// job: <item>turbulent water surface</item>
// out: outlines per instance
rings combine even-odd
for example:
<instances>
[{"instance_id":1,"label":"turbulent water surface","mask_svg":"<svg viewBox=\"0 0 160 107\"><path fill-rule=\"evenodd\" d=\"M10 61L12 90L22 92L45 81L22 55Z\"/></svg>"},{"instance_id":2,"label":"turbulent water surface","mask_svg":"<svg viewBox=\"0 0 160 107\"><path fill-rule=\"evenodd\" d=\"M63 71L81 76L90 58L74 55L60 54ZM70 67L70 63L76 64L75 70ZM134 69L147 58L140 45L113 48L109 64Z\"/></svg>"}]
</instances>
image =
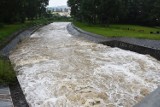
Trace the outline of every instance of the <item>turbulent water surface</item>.
<instances>
[{"instance_id":1,"label":"turbulent water surface","mask_svg":"<svg viewBox=\"0 0 160 107\"><path fill-rule=\"evenodd\" d=\"M71 35L67 32L66 27L68 23L53 23L46 26L40 29L36 32L29 38L21 42L13 52L11 52L10 58L15 67L14 67L17 72L17 76L23 91L26 97L27 101L31 107L118 107L122 106L126 107L130 107L141 101L144 97L157 88L160 83L160 62L153 58L147 55L143 55L128 51L116 48L113 48L99 44L94 43L87 41L82 38L75 37Z\"/></svg>"}]
</instances>

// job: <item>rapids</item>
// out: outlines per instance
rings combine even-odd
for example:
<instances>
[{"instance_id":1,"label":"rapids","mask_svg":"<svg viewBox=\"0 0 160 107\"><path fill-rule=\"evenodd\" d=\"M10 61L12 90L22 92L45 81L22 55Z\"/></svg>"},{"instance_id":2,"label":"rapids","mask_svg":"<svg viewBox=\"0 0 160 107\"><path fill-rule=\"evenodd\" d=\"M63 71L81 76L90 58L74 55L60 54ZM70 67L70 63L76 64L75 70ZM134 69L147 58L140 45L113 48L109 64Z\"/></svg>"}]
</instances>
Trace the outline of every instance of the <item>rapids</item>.
<instances>
[{"instance_id":1,"label":"rapids","mask_svg":"<svg viewBox=\"0 0 160 107\"><path fill-rule=\"evenodd\" d=\"M33 34L28 38L24 40L13 50L9 56L14 68L17 73L17 77L19 81L28 103L30 107L130 107L141 101L144 97L157 88L160 83L160 62L148 55L143 55L133 52L124 50L117 48L112 48L104 45L91 42L86 40L82 38L75 37L69 34L65 27L70 23L66 22L56 22L43 27Z\"/></svg>"}]
</instances>

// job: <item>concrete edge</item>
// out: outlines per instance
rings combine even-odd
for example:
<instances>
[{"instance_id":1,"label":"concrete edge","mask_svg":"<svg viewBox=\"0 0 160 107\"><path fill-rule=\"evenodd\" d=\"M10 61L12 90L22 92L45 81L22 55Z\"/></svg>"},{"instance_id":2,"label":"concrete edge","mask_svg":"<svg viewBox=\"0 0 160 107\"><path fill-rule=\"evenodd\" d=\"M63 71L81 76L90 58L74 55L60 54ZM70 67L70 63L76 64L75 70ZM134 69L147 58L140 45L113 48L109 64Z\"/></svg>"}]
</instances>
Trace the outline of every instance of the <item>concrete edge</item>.
<instances>
[{"instance_id":1,"label":"concrete edge","mask_svg":"<svg viewBox=\"0 0 160 107\"><path fill-rule=\"evenodd\" d=\"M157 89L149 95L145 97L142 101L134 106L135 107L160 107L160 87Z\"/></svg>"},{"instance_id":2,"label":"concrete edge","mask_svg":"<svg viewBox=\"0 0 160 107\"><path fill-rule=\"evenodd\" d=\"M26 30L36 27L37 26L31 26L33 27L25 28L21 29L17 31L12 34L6 39L5 40L1 45L0 43L0 50L4 48L5 46L6 45L10 42L18 35Z\"/></svg>"},{"instance_id":3,"label":"concrete edge","mask_svg":"<svg viewBox=\"0 0 160 107\"><path fill-rule=\"evenodd\" d=\"M69 33L74 34L72 33L74 32L70 30L72 27L72 30L74 29L75 30L79 33L80 33L81 37L83 33L84 35L85 33L85 37L86 35L91 37L92 38L98 39L94 41L96 41L100 42L111 41L119 41L129 43L131 42L123 41L123 39L133 40L136 41L140 40L147 41L156 41L160 42L160 40L154 40L144 39L136 38L122 37L105 37L101 35L96 34L89 32L83 30L77 27L72 23L71 22L68 26L69 29L68 28ZM149 48L159 50L160 50L160 47L159 48L159 49L158 49L155 47L154 47L147 45L140 44L138 45L142 46L146 48ZM131 43L135 45L137 44Z\"/></svg>"},{"instance_id":4,"label":"concrete edge","mask_svg":"<svg viewBox=\"0 0 160 107\"><path fill-rule=\"evenodd\" d=\"M72 23L71 22L71 26L75 29L81 33L83 33L96 38L101 39L107 39L105 38L109 39L106 37L104 37L100 35L88 32L85 31L77 27Z\"/></svg>"},{"instance_id":5,"label":"concrete edge","mask_svg":"<svg viewBox=\"0 0 160 107\"><path fill-rule=\"evenodd\" d=\"M8 39L6 43L2 46L0 46L0 55L5 56L9 57L8 56L10 51L14 49L16 47L18 43L27 37L28 37L34 33L35 32L42 27L43 27L53 22L50 22L50 23L39 25L34 26L24 29L18 31L11 35ZM22 34L25 32L27 32L27 34Z\"/></svg>"}]
</instances>

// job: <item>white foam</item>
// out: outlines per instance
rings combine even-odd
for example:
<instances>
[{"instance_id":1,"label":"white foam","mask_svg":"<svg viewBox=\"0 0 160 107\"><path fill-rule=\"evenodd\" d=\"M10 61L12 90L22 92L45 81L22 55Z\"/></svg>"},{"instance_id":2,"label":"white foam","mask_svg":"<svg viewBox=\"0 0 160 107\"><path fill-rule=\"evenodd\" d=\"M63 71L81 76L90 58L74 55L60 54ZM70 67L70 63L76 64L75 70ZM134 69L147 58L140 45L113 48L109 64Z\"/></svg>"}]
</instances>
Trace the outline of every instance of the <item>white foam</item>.
<instances>
[{"instance_id":1,"label":"white foam","mask_svg":"<svg viewBox=\"0 0 160 107\"><path fill-rule=\"evenodd\" d=\"M153 58L147 55L138 54L134 52L122 50L117 48L112 48L103 45L85 41L81 39L76 38L68 33L66 29L67 23L52 23L42 28L36 32L28 39L24 41L11 53L10 58L13 64L15 65L15 69L18 73L18 79L28 102L31 107L87 107L85 106L94 107L92 106L99 107L113 106L118 107L129 107L134 105L143 99L144 97L157 88L160 83L160 62Z\"/></svg>"}]
</instances>

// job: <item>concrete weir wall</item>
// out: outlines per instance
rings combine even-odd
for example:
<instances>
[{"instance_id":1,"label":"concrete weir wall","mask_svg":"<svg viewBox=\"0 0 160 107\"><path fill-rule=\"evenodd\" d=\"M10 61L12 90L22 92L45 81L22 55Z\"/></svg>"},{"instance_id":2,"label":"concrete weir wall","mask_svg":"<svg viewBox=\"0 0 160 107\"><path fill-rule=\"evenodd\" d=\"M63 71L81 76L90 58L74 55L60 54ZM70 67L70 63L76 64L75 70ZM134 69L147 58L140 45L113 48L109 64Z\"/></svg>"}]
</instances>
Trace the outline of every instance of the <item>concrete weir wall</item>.
<instances>
[{"instance_id":1,"label":"concrete weir wall","mask_svg":"<svg viewBox=\"0 0 160 107\"><path fill-rule=\"evenodd\" d=\"M39 25L35 26L28 28L20 30L9 36L11 37L7 38L6 43L5 43L1 45L0 43L0 55L5 56L7 56L8 57L11 50L13 50L19 42L20 42L24 39L28 37L37 30L41 27L45 25Z\"/></svg>"},{"instance_id":2,"label":"concrete weir wall","mask_svg":"<svg viewBox=\"0 0 160 107\"><path fill-rule=\"evenodd\" d=\"M157 59L160 60L160 50L158 50L154 49L141 46L128 43L127 43L120 41L112 40L114 41L101 42L102 44L107 45L113 47L117 47L123 49L132 51L142 54L148 54Z\"/></svg>"},{"instance_id":3,"label":"concrete weir wall","mask_svg":"<svg viewBox=\"0 0 160 107\"><path fill-rule=\"evenodd\" d=\"M82 30L78 28L72 24L69 24L67 27L68 32L73 35L77 36L82 37L89 40L94 42L99 43L113 47L117 47L123 49L133 51L142 54L146 54L150 55L158 60L160 60L160 41L154 40L150 40L130 38L110 38L104 37L100 35L90 33ZM140 103L137 104L133 107L160 107L160 87L157 89L149 95L143 99Z\"/></svg>"}]
</instances>

